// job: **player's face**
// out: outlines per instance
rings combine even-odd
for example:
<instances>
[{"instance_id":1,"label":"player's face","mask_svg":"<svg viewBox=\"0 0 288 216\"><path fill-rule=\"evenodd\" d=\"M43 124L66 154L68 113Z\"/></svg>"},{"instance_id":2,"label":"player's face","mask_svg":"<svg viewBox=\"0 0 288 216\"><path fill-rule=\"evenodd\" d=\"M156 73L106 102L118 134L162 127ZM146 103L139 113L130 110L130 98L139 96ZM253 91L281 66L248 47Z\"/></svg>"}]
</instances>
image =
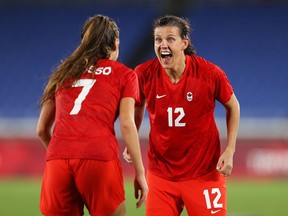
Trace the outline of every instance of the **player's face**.
<instances>
[{"instance_id":1,"label":"player's face","mask_svg":"<svg viewBox=\"0 0 288 216\"><path fill-rule=\"evenodd\" d=\"M188 40L186 39L182 39L180 36L178 27L174 26L166 26L164 27L156 27L154 31L154 49L157 56L162 66L166 69L171 69L175 68L179 64L185 64L185 57L184 50L187 48L188 44Z\"/></svg>"}]
</instances>

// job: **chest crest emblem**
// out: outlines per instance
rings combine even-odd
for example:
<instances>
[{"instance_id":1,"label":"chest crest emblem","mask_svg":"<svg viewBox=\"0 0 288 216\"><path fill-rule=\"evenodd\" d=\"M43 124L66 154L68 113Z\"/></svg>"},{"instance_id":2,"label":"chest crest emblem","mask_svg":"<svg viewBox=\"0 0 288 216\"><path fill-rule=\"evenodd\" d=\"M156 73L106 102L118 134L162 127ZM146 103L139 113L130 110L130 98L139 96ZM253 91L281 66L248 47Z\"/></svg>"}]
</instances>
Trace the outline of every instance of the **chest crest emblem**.
<instances>
[{"instance_id":1,"label":"chest crest emblem","mask_svg":"<svg viewBox=\"0 0 288 216\"><path fill-rule=\"evenodd\" d=\"M191 102L193 100L193 96L192 92L187 92L186 99L187 97L187 101Z\"/></svg>"}]
</instances>

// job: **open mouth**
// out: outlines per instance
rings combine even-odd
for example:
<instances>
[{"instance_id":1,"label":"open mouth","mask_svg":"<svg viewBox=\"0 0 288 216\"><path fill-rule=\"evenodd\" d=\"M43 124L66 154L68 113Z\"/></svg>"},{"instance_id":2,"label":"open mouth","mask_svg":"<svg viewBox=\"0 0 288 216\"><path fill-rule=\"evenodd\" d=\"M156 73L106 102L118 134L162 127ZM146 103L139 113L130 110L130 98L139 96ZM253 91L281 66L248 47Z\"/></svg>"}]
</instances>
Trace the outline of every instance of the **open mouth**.
<instances>
[{"instance_id":1,"label":"open mouth","mask_svg":"<svg viewBox=\"0 0 288 216\"><path fill-rule=\"evenodd\" d=\"M164 63L165 61L165 63L169 62L172 56L172 54L171 53L167 51L163 51L162 53L161 51L161 57Z\"/></svg>"}]
</instances>

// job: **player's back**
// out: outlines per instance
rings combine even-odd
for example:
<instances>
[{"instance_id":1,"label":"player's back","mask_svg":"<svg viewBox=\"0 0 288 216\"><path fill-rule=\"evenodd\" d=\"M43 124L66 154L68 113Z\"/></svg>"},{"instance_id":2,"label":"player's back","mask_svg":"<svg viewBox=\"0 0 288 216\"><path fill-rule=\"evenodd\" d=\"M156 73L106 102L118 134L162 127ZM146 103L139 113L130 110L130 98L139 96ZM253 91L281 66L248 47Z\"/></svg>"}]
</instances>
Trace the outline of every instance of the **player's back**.
<instances>
[{"instance_id":1,"label":"player's back","mask_svg":"<svg viewBox=\"0 0 288 216\"><path fill-rule=\"evenodd\" d=\"M109 160L115 157L118 153L118 147L114 130L114 123L118 115L119 103L123 95L124 88L128 77L135 75L131 69L115 61L107 60L100 60L95 68L91 67L86 72L81 75L80 79L66 87L64 87L58 90L55 97L56 105L56 109L55 126L53 134L48 150L47 158L92 158L104 160Z\"/></svg>"}]
</instances>

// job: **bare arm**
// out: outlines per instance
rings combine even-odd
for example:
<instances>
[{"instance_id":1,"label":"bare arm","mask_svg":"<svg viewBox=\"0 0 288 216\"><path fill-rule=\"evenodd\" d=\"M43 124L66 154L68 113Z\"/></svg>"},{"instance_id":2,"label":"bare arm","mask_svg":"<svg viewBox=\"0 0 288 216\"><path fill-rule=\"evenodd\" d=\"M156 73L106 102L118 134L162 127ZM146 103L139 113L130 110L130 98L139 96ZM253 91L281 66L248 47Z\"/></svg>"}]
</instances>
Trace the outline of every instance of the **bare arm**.
<instances>
[{"instance_id":1,"label":"bare arm","mask_svg":"<svg viewBox=\"0 0 288 216\"><path fill-rule=\"evenodd\" d=\"M226 114L227 134L227 146L225 150L218 160L217 168L221 174L222 173L224 176L228 176L231 174L233 166L233 156L235 152L236 146L236 141L237 137L240 118L240 108L239 103L235 95L233 94L228 102L224 105L226 110Z\"/></svg>"},{"instance_id":2,"label":"bare arm","mask_svg":"<svg viewBox=\"0 0 288 216\"><path fill-rule=\"evenodd\" d=\"M41 110L37 125L37 129L36 129L38 137L46 148L48 147L51 137L51 130L54 122L55 116L55 103L53 100L49 100L43 105Z\"/></svg>"},{"instance_id":3,"label":"bare arm","mask_svg":"<svg viewBox=\"0 0 288 216\"><path fill-rule=\"evenodd\" d=\"M123 139L126 146L131 157L132 162L134 166L135 172L135 180L134 184L135 192L135 198L138 199L138 192L140 189L141 193L140 198L136 205L139 208L146 199L148 191L148 188L145 177L145 172L143 164L138 135L134 119L134 112L135 100L132 98L122 98L120 104L120 126Z\"/></svg>"},{"instance_id":4,"label":"bare arm","mask_svg":"<svg viewBox=\"0 0 288 216\"><path fill-rule=\"evenodd\" d=\"M144 115L145 109L145 99L140 102L136 108L135 106L135 112L134 117L137 130L139 131L140 127L141 126ZM128 163L132 164L131 156L130 156L129 152L126 147L123 152L123 157Z\"/></svg>"}]
</instances>

